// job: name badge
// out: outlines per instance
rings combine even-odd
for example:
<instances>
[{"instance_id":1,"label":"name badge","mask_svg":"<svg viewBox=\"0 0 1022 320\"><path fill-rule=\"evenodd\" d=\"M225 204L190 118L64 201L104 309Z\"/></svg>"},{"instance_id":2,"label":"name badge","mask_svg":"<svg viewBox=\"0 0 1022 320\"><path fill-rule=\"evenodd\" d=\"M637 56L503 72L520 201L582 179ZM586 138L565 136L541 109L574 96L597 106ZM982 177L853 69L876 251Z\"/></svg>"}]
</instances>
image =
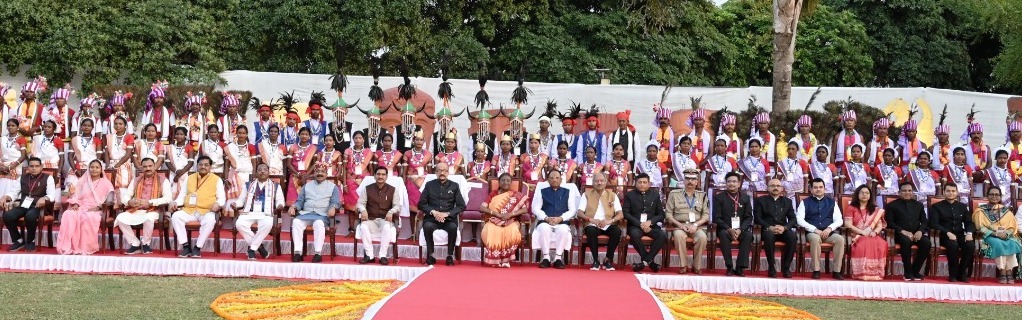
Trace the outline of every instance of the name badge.
<instances>
[{"instance_id":1,"label":"name badge","mask_svg":"<svg viewBox=\"0 0 1022 320\"><path fill-rule=\"evenodd\" d=\"M22 202L21 205L22 208L28 209L32 206L34 199L33 197L25 197Z\"/></svg>"},{"instance_id":2,"label":"name badge","mask_svg":"<svg viewBox=\"0 0 1022 320\"><path fill-rule=\"evenodd\" d=\"M885 176L884 179L885 179L884 184L884 188L886 189L890 189L894 187L894 180L892 176Z\"/></svg>"},{"instance_id":3,"label":"name badge","mask_svg":"<svg viewBox=\"0 0 1022 320\"><path fill-rule=\"evenodd\" d=\"M787 175L785 178L786 181L790 182L794 182L795 178L795 177L791 175Z\"/></svg>"},{"instance_id":4,"label":"name badge","mask_svg":"<svg viewBox=\"0 0 1022 320\"><path fill-rule=\"evenodd\" d=\"M696 220L695 214L693 213L689 213L688 216L688 222L690 223L694 223Z\"/></svg>"},{"instance_id":5,"label":"name badge","mask_svg":"<svg viewBox=\"0 0 1022 320\"><path fill-rule=\"evenodd\" d=\"M344 132L342 136L342 141L344 141L346 142L351 140L351 134L347 132Z\"/></svg>"},{"instance_id":6,"label":"name badge","mask_svg":"<svg viewBox=\"0 0 1022 320\"><path fill-rule=\"evenodd\" d=\"M620 186L624 184L624 180L622 176L621 178L620 176L616 178L617 184L618 185Z\"/></svg>"},{"instance_id":7,"label":"name badge","mask_svg":"<svg viewBox=\"0 0 1022 320\"><path fill-rule=\"evenodd\" d=\"M587 177L586 176L585 184L591 186L593 183L593 177L591 176Z\"/></svg>"},{"instance_id":8,"label":"name badge","mask_svg":"<svg viewBox=\"0 0 1022 320\"><path fill-rule=\"evenodd\" d=\"M750 180L754 182L759 181L759 178L758 173L751 173L750 176Z\"/></svg>"},{"instance_id":9,"label":"name badge","mask_svg":"<svg viewBox=\"0 0 1022 320\"><path fill-rule=\"evenodd\" d=\"M362 175L363 172L363 168L361 167L356 167L355 170L355 176Z\"/></svg>"},{"instance_id":10,"label":"name badge","mask_svg":"<svg viewBox=\"0 0 1022 320\"><path fill-rule=\"evenodd\" d=\"M412 139L406 139L404 142L405 149L406 148L411 148L412 146Z\"/></svg>"},{"instance_id":11,"label":"name badge","mask_svg":"<svg viewBox=\"0 0 1022 320\"><path fill-rule=\"evenodd\" d=\"M189 195L188 200L188 205L195 206L197 203L197 195L193 193Z\"/></svg>"},{"instance_id":12,"label":"name badge","mask_svg":"<svg viewBox=\"0 0 1022 320\"><path fill-rule=\"evenodd\" d=\"M423 167L419 167L416 169L417 175L418 176L420 176L421 177L425 175Z\"/></svg>"},{"instance_id":13,"label":"name badge","mask_svg":"<svg viewBox=\"0 0 1022 320\"><path fill-rule=\"evenodd\" d=\"M738 229L740 226L740 218L736 217L732 217L731 220L731 228L734 229Z\"/></svg>"},{"instance_id":14,"label":"name badge","mask_svg":"<svg viewBox=\"0 0 1022 320\"><path fill-rule=\"evenodd\" d=\"M646 222L647 220L648 215L646 213L642 213L641 215L640 213L640 222Z\"/></svg>"},{"instance_id":15,"label":"name badge","mask_svg":"<svg viewBox=\"0 0 1022 320\"><path fill-rule=\"evenodd\" d=\"M317 144L318 146L319 142L319 137L318 135L314 135L312 138L312 144Z\"/></svg>"},{"instance_id":16,"label":"name badge","mask_svg":"<svg viewBox=\"0 0 1022 320\"><path fill-rule=\"evenodd\" d=\"M530 172L530 179L536 181L534 180L538 180L538 172L534 171Z\"/></svg>"}]
</instances>

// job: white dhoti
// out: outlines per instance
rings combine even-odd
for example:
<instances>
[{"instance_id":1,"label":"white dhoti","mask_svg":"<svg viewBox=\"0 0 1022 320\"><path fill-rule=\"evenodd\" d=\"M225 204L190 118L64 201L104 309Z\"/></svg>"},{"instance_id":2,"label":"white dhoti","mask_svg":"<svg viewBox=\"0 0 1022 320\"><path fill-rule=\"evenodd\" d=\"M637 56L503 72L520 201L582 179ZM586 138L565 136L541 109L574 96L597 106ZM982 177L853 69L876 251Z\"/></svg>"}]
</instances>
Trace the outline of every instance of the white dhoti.
<instances>
[{"instance_id":1,"label":"white dhoti","mask_svg":"<svg viewBox=\"0 0 1022 320\"><path fill-rule=\"evenodd\" d=\"M122 236L128 242L130 246L150 245L155 222L159 217L159 213L150 211L138 210L133 212L128 211L118 214L115 220L115 225L121 230ZM142 225L142 229L141 242L132 228L132 226Z\"/></svg>"},{"instance_id":2,"label":"white dhoti","mask_svg":"<svg viewBox=\"0 0 1022 320\"><path fill-rule=\"evenodd\" d=\"M373 241L380 241L379 257L383 258L388 256L390 244L396 241L397 229L393 223L384 219L373 219L375 220L362 221L358 226L355 237L361 240L364 248L364 254L371 259L375 258L373 250Z\"/></svg>"},{"instance_id":3,"label":"white dhoti","mask_svg":"<svg viewBox=\"0 0 1022 320\"><path fill-rule=\"evenodd\" d=\"M235 223L235 227L249 245L249 249L253 250L257 250L271 231L273 224L273 217L260 213L252 213L250 214L242 214L237 217ZM252 227L253 224L257 225L257 231L253 232Z\"/></svg>"},{"instance_id":4,"label":"white dhoti","mask_svg":"<svg viewBox=\"0 0 1022 320\"><path fill-rule=\"evenodd\" d=\"M180 210L172 214L172 225L177 238L178 244L182 245L186 243L190 240L186 230L186 224L190 222L199 222L200 226L199 233L193 246L202 249L205 242L215 227L216 219L216 214L212 212L208 212L204 214L197 213L193 214Z\"/></svg>"},{"instance_id":5,"label":"white dhoti","mask_svg":"<svg viewBox=\"0 0 1022 320\"><path fill-rule=\"evenodd\" d=\"M296 218L291 221L291 229L293 253L300 254L304 251L304 248L300 247L304 240L304 233L309 225L311 225L313 229L313 249L316 254L320 254L324 245L326 223L322 220L315 220L311 221Z\"/></svg>"},{"instance_id":6,"label":"white dhoti","mask_svg":"<svg viewBox=\"0 0 1022 320\"><path fill-rule=\"evenodd\" d=\"M559 256L571 246L572 237L569 224L565 224L551 225L545 222L538 224L534 230L532 245L533 250L540 249L544 257L548 257L552 245L555 251L555 255Z\"/></svg>"}]
</instances>

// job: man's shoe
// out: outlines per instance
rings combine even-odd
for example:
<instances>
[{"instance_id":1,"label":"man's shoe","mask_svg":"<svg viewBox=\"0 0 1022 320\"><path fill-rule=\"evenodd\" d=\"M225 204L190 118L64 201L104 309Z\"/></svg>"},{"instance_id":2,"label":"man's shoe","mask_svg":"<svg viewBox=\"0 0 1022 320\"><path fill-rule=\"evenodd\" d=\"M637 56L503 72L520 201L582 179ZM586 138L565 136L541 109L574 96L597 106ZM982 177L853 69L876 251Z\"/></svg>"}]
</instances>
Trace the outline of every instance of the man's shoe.
<instances>
[{"instance_id":1,"label":"man's shoe","mask_svg":"<svg viewBox=\"0 0 1022 320\"><path fill-rule=\"evenodd\" d=\"M727 267L726 271L725 276L731 276L735 275L735 270L733 268L729 267Z\"/></svg>"},{"instance_id":2,"label":"man's shoe","mask_svg":"<svg viewBox=\"0 0 1022 320\"><path fill-rule=\"evenodd\" d=\"M379 264L382 265L388 265L389 263L388 259L385 257L381 257L379 260Z\"/></svg>"},{"instance_id":3,"label":"man's shoe","mask_svg":"<svg viewBox=\"0 0 1022 320\"><path fill-rule=\"evenodd\" d=\"M267 249L266 249L261 245L260 245L257 250L258 254L264 259L266 259L269 257L269 253Z\"/></svg>"},{"instance_id":4,"label":"man's shoe","mask_svg":"<svg viewBox=\"0 0 1022 320\"><path fill-rule=\"evenodd\" d=\"M786 278L792 278L792 273L789 271L783 271L782 274L783 277Z\"/></svg>"},{"instance_id":5,"label":"man's shoe","mask_svg":"<svg viewBox=\"0 0 1022 320\"><path fill-rule=\"evenodd\" d=\"M141 248L137 246L130 246L124 253L124 254L129 255L133 255L139 253L141 250Z\"/></svg>"},{"instance_id":6,"label":"man's shoe","mask_svg":"<svg viewBox=\"0 0 1022 320\"><path fill-rule=\"evenodd\" d=\"M182 245L182 247L179 251L178 253L178 257L184 258L186 257L190 257L192 253L191 252L191 247L186 244L187 245Z\"/></svg>"},{"instance_id":7,"label":"man's shoe","mask_svg":"<svg viewBox=\"0 0 1022 320\"><path fill-rule=\"evenodd\" d=\"M650 262L652 263L649 264L650 269L655 273L657 273L660 271L661 267L659 264Z\"/></svg>"},{"instance_id":8,"label":"man's shoe","mask_svg":"<svg viewBox=\"0 0 1022 320\"><path fill-rule=\"evenodd\" d=\"M695 268L697 269L693 269L693 273L697 275L701 275L702 273L701 269Z\"/></svg>"},{"instance_id":9,"label":"man's shoe","mask_svg":"<svg viewBox=\"0 0 1022 320\"><path fill-rule=\"evenodd\" d=\"M963 276L958 278L958 281L962 283L968 283L970 282L967 276Z\"/></svg>"},{"instance_id":10,"label":"man's shoe","mask_svg":"<svg viewBox=\"0 0 1022 320\"><path fill-rule=\"evenodd\" d=\"M35 252L36 250L36 244L33 242L27 242L25 246L26 253L27 252Z\"/></svg>"},{"instance_id":11,"label":"man's shoe","mask_svg":"<svg viewBox=\"0 0 1022 320\"><path fill-rule=\"evenodd\" d=\"M600 270L601 267L599 263L595 262L594 261L591 265L590 271L591 270L596 271Z\"/></svg>"},{"instance_id":12,"label":"man's shoe","mask_svg":"<svg viewBox=\"0 0 1022 320\"><path fill-rule=\"evenodd\" d=\"M549 268L551 265L549 259L544 259L540 262L539 267L540 268Z\"/></svg>"},{"instance_id":13,"label":"man's shoe","mask_svg":"<svg viewBox=\"0 0 1022 320\"><path fill-rule=\"evenodd\" d=\"M151 245L142 245L142 249L141 249L143 254L152 254L153 252L153 251L150 246Z\"/></svg>"},{"instance_id":14,"label":"man's shoe","mask_svg":"<svg viewBox=\"0 0 1022 320\"><path fill-rule=\"evenodd\" d=\"M739 277L745 277L745 275L743 271L743 268L736 268L735 271L735 275Z\"/></svg>"},{"instance_id":15,"label":"man's shoe","mask_svg":"<svg viewBox=\"0 0 1022 320\"><path fill-rule=\"evenodd\" d=\"M311 261L313 263L318 263L322 262L322 258L321 254L318 253L314 255Z\"/></svg>"},{"instance_id":16,"label":"man's shoe","mask_svg":"<svg viewBox=\"0 0 1022 320\"><path fill-rule=\"evenodd\" d=\"M436 263L436 259L432 256L428 256L425 261L426 265L431 266L435 264Z\"/></svg>"},{"instance_id":17,"label":"man's shoe","mask_svg":"<svg viewBox=\"0 0 1022 320\"><path fill-rule=\"evenodd\" d=\"M199 247L195 246L192 247L191 256L189 257L194 258L201 258L201 250Z\"/></svg>"},{"instance_id":18,"label":"man's shoe","mask_svg":"<svg viewBox=\"0 0 1022 320\"><path fill-rule=\"evenodd\" d=\"M767 276L770 278L777 278L777 274L775 270L773 269L769 269L767 273Z\"/></svg>"},{"instance_id":19,"label":"man's shoe","mask_svg":"<svg viewBox=\"0 0 1022 320\"><path fill-rule=\"evenodd\" d=\"M563 261L560 259L556 259L553 264L554 268L557 269L565 269L565 265Z\"/></svg>"},{"instance_id":20,"label":"man's shoe","mask_svg":"<svg viewBox=\"0 0 1022 320\"><path fill-rule=\"evenodd\" d=\"M915 281L923 281L925 279L923 275L919 273L916 273L913 279Z\"/></svg>"},{"instance_id":21,"label":"man's shoe","mask_svg":"<svg viewBox=\"0 0 1022 320\"><path fill-rule=\"evenodd\" d=\"M616 270L614 266L609 260L605 260L603 264L603 268L606 270L610 271L614 271Z\"/></svg>"},{"instance_id":22,"label":"man's shoe","mask_svg":"<svg viewBox=\"0 0 1022 320\"><path fill-rule=\"evenodd\" d=\"M8 250L10 252L15 252L20 250L24 248L25 247L25 243L23 242L16 242L11 245Z\"/></svg>"},{"instance_id":23,"label":"man's shoe","mask_svg":"<svg viewBox=\"0 0 1022 320\"><path fill-rule=\"evenodd\" d=\"M377 261L374 259L376 258L370 258L366 255L364 255L362 259L357 262L360 264L365 264Z\"/></svg>"},{"instance_id":24,"label":"man's shoe","mask_svg":"<svg viewBox=\"0 0 1022 320\"><path fill-rule=\"evenodd\" d=\"M246 255L248 260L256 260L256 255L255 251L251 249L247 249Z\"/></svg>"},{"instance_id":25,"label":"man's shoe","mask_svg":"<svg viewBox=\"0 0 1022 320\"><path fill-rule=\"evenodd\" d=\"M455 262L453 256L447 256L445 260L445 265L448 266L453 266Z\"/></svg>"},{"instance_id":26,"label":"man's shoe","mask_svg":"<svg viewBox=\"0 0 1022 320\"><path fill-rule=\"evenodd\" d=\"M820 279L820 271L813 271L812 275L812 279Z\"/></svg>"},{"instance_id":27,"label":"man's shoe","mask_svg":"<svg viewBox=\"0 0 1022 320\"><path fill-rule=\"evenodd\" d=\"M638 272L642 272L642 269L646 269L646 265L641 262L637 262L639 263L633 263L632 266L632 271Z\"/></svg>"},{"instance_id":28,"label":"man's shoe","mask_svg":"<svg viewBox=\"0 0 1022 320\"><path fill-rule=\"evenodd\" d=\"M300 252L294 252L292 258L292 262L301 262L305 259L303 259L303 254Z\"/></svg>"},{"instance_id":29,"label":"man's shoe","mask_svg":"<svg viewBox=\"0 0 1022 320\"><path fill-rule=\"evenodd\" d=\"M833 279L838 280L844 280L843 274L840 272L833 272L832 275Z\"/></svg>"}]
</instances>

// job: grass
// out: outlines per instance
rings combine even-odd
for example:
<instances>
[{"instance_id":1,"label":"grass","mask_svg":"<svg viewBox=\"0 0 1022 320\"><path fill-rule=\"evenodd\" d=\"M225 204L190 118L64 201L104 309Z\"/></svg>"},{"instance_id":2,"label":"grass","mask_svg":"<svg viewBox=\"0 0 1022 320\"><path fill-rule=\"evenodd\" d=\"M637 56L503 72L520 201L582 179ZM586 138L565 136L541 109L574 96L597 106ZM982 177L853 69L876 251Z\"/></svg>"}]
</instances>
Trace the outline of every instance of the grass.
<instances>
[{"instance_id":1,"label":"grass","mask_svg":"<svg viewBox=\"0 0 1022 320\"><path fill-rule=\"evenodd\" d=\"M858 320L877 319L925 319L929 320L950 319L981 319L985 320L1006 319L1018 319L1022 311L1022 306L1017 305L944 303L934 302L913 302L862 300L820 299L770 297L753 297L756 299L777 302L795 308L805 310L818 316L822 319L854 319Z\"/></svg>"},{"instance_id":2,"label":"grass","mask_svg":"<svg viewBox=\"0 0 1022 320\"><path fill-rule=\"evenodd\" d=\"M81 275L0 273L0 318L7 319L215 319L219 318L209 309L209 304L221 294L258 288L284 286L305 283L292 281L242 278L228 278ZM863 300L816 299L769 297L754 297L758 299L776 302L811 312L823 319L966 319L1017 319L1022 312L1022 306L938 303L932 302L898 302Z\"/></svg>"},{"instance_id":3,"label":"grass","mask_svg":"<svg viewBox=\"0 0 1022 320\"><path fill-rule=\"evenodd\" d=\"M210 303L221 294L258 288L293 285L300 283L290 281L240 278L165 277L135 276L81 275L0 273L0 297L4 297L0 307L0 318L7 319L219 319L209 308Z\"/></svg>"}]
</instances>

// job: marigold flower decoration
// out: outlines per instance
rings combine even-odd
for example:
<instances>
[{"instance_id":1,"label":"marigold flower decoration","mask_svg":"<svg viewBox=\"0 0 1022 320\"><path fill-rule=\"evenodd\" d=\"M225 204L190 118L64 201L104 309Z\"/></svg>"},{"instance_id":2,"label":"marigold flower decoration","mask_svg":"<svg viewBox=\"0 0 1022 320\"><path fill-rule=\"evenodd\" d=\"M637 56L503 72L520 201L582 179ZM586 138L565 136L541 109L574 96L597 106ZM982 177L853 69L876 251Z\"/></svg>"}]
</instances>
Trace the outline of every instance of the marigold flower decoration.
<instances>
[{"instance_id":1,"label":"marigold flower decoration","mask_svg":"<svg viewBox=\"0 0 1022 320\"><path fill-rule=\"evenodd\" d=\"M670 310L675 319L741 319L745 320L756 319L811 319L820 320L817 316L805 311L775 303L732 296L706 294L688 291L670 291L654 290L655 294Z\"/></svg>"},{"instance_id":2,"label":"marigold flower decoration","mask_svg":"<svg viewBox=\"0 0 1022 320\"><path fill-rule=\"evenodd\" d=\"M403 282L392 280L380 281L351 281L319 283L272 288L267 288L224 294L217 298L210 306L215 313L226 319L360 319L367 308L394 292Z\"/></svg>"}]
</instances>

